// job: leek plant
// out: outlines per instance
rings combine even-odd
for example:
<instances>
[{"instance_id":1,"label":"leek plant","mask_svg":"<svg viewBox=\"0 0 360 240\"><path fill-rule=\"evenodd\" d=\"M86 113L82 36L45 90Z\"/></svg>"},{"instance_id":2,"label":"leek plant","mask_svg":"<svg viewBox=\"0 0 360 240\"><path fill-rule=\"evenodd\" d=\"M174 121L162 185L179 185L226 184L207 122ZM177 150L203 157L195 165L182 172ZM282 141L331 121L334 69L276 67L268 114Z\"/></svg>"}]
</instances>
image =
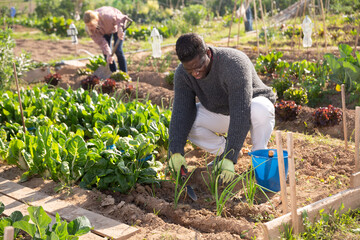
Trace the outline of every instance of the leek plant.
<instances>
[{"instance_id":1,"label":"leek plant","mask_svg":"<svg viewBox=\"0 0 360 240\"><path fill-rule=\"evenodd\" d=\"M179 170L177 173L171 168L170 167L171 176L176 176L175 181L174 199L174 208L176 209L178 205L179 200L181 196L186 190L187 183L194 171L191 172L190 175L188 175L185 181L182 181L181 177L180 176L181 174Z\"/></svg>"},{"instance_id":2,"label":"leek plant","mask_svg":"<svg viewBox=\"0 0 360 240\"><path fill-rule=\"evenodd\" d=\"M220 217L224 209L224 207L227 201L235 196L239 191L234 193L233 192L233 191L238 182L243 179L243 175L240 175L236 174L237 176L233 181L229 183L221 193L220 195L219 192L219 177L221 176L217 176L215 183L215 191L216 211L216 215Z\"/></svg>"},{"instance_id":3,"label":"leek plant","mask_svg":"<svg viewBox=\"0 0 360 240\"><path fill-rule=\"evenodd\" d=\"M250 206L253 206L257 189L258 189L258 185L256 184L254 170L252 165L250 169L250 170L243 174L246 176L242 179L242 181L244 192L245 197L247 201Z\"/></svg>"}]
</instances>

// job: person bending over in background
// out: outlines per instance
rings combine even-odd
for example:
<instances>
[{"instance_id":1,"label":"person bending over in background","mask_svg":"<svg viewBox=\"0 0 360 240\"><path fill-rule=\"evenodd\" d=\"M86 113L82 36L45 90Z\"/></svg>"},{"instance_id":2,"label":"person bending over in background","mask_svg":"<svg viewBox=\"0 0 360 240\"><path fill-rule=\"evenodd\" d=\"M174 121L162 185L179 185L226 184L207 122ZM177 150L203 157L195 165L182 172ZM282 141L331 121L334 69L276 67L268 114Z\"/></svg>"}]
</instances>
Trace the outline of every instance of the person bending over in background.
<instances>
[{"instance_id":1,"label":"person bending over in background","mask_svg":"<svg viewBox=\"0 0 360 240\"><path fill-rule=\"evenodd\" d=\"M119 69L124 72L127 72L127 65L124 53L122 47L125 33L123 32L123 28L125 23L128 18L127 15L122 14L118 9L109 6L105 6L94 10L87 10L84 14L83 19L85 23L87 32L94 42L99 45L112 72L114 72L117 70L116 65L112 56L111 55L111 37L113 37L114 46L118 38L120 39L120 43L115 52L118 60L119 65Z\"/></svg>"},{"instance_id":2,"label":"person bending over in background","mask_svg":"<svg viewBox=\"0 0 360 240\"><path fill-rule=\"evenodd\" d=\"M175 71L174 80L174 100L169 132L169 164L177 173L182 165L187 166L184 156L184 147L188 138L194 144L210 153L217 155L213 164L220 172L220 176L225 184L234 178L234 166L249 130L251 134L252 150L266 149L275 124L275 111L274 104L276 97L271 88L266 86L259 78L252 63L246 54L238 50L230 48L214 47L207 46L201 36L195 33L188 33L179 37L176 43L176 54L181 62ZM216 133L227 134L226 138ZM196 97L200 100L196 104Z\"/></svg>"}]
</instances>

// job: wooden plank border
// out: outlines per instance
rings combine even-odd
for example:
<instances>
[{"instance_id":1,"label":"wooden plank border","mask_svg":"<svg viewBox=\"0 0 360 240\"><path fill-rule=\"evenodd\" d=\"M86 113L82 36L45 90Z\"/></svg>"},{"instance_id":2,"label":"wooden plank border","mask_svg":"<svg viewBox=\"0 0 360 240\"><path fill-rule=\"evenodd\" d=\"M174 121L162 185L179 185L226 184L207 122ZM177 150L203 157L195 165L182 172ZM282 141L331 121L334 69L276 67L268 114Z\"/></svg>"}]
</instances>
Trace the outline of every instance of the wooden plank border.
<instances>
[{"instance_id":1,"label":"wooden plank border","mask_svg":"<svg viewBox=\"0 0 360 240\"><path fill-rule=\"evenodd\" d=\"M46 212L55 216L56 212L64 219L68 221L71 221L77 217L82 216L86 216L90 221L93 228L92 232L101 236L117 240L126 239L135 234L140 230L136 228L96 213L87 210L70 204L63 200L51 197L43 193L18 184L0 177L0 193L24 203L35 206L42 206Z\"/></svg>"},{"instance_id":2,"label":"wooden plank border","mask_svg":"<svg viewBox=\"0 0 360 240\"><path fill-rule=\"evenodd\" d=\"M338 209L344 203L344 208L342 211L342 213L347 211L349 209L355 209L360 207L360 187L346 190L334 195L326 198L301 208L297 209L299 223L303 222L301 216L303 211L307 211L310 222L319 217L319 211L323 209L327 213L333 210ZM287 224L291 227L291 213L288 213L269 222L262 224L263 228L265 232L265 239L271 240L274 239L280 239L280 232L284 231L283 224ZM300 232L304 230L303 224L300 224Z\"/></svg>"},{"instance_id":3,"label":"wooden plank border","mask_svg":"<svg viewBox=\"0 0 360 240\"><path fill-rule=\"evenodd\" d=\"M5 209L3 213L4 215L8 216L15 211L20 211L24 216L29 214L27 210L27 209L29 205L26 205L26 204L7 196L2 194L0 194L0 201L5 205ZM80 236L79 235L79 240L104 240L105 238L95 234L91 232L88 233L84 235ZM51 225L55 224L56 220L55 216L49 215L49 216L52 220L52 221Z\"/></svg>"}]
</instances>

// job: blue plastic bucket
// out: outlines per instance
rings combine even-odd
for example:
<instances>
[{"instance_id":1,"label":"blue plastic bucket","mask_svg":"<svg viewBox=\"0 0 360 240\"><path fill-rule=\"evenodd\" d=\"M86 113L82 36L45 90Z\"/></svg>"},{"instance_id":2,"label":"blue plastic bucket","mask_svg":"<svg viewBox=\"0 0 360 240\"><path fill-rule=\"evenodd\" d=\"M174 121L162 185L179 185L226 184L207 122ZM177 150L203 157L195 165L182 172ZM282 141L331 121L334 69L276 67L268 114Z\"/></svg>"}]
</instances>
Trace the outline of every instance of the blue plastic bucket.
<instances>
[{"instance_id":1,"label":"blue plastic bucket","mask_svg":"<svg viewBox=\"0 0 360 240\"><path fill-rule=\"evenodd\" d=\"M249 153L252 158L252 163L255 173L255 177L258 184L266 190L270 190L274 192L280 191L280 185L279 174L277 149L260 149ZM283 154L285 168L285 172L286 178L288 173L288 152L284 149ZM268 157L268 152L271 150L275 153L273 157Z\"/></svg>"}]
</instances>

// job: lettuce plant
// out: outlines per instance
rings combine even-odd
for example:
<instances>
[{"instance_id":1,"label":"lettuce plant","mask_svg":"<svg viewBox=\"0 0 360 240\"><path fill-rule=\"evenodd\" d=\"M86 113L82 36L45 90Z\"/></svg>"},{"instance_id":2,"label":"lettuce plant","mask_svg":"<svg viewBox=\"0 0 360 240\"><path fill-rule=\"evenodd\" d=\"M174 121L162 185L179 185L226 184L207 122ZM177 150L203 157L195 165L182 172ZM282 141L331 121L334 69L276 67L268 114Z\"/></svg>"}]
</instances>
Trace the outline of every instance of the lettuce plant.
<instances>
[{"instance_id":1,"label":"lettuce plant","mask_svg":"<svg viewBox=\"0 0 360 240\"><path fill-rule=\"evenodd\" d=\"M329 107L321 107L315 110L315 112L313 113L315 125L320 126L332 126L336 125L340 123L342 119L342 114L343 114L340 108L335 107L331 105L327 106Z\"/></svg>"},{"instance_id":2,"label":"lettuce plant","mask_svg":"<svg viewBox=\"0 0 360 240\"><path fill-rule=\"evenodd\" d=\"M286 121L290 121L295 120L299 113L301 108L301 105L297 105L295 102L295 101L290 100L290 101L281 100L280 102L275 103L275 113L281 120Z\"/></svg>"}]
</instances>

